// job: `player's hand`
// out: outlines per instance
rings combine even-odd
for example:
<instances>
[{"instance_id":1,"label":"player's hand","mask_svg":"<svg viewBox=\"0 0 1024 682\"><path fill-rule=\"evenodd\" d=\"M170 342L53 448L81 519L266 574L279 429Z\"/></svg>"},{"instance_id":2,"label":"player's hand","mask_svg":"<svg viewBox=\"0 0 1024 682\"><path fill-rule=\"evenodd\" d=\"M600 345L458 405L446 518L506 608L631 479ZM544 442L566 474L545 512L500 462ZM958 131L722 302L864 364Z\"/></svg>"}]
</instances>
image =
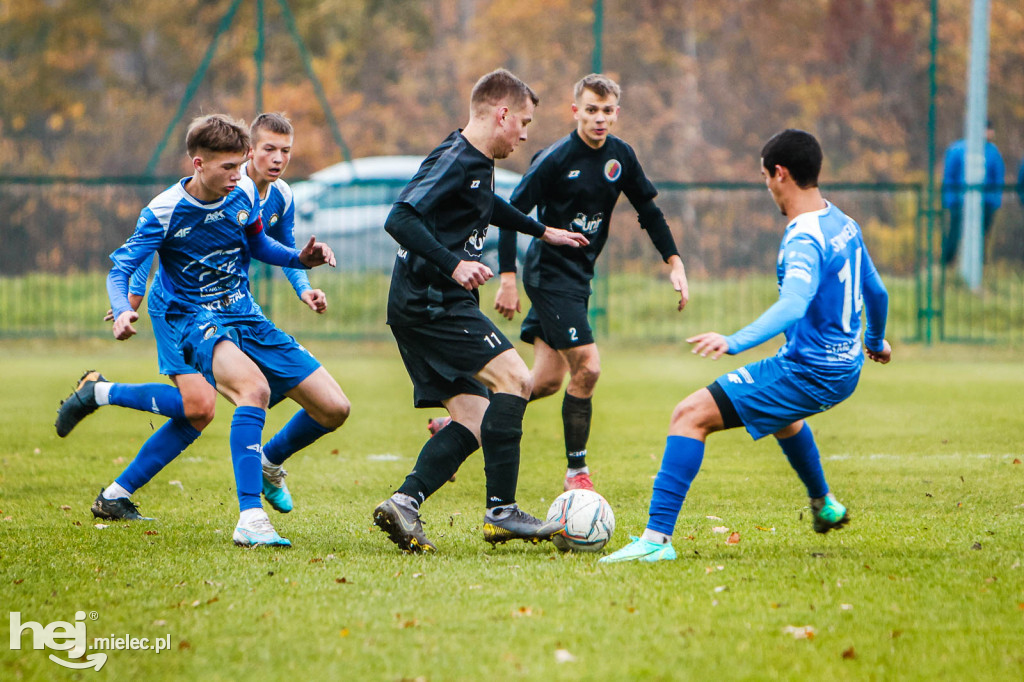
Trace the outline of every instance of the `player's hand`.
<instances>
[{"instance_id":1,"label":"player's hand","mask_svg":"<svg viewBox=\"0 0 1024 682\"><path fill-rule=\"evenodd\" d=\"M500 275L501 284L495 299L495 308L502 316L511 321L514 317L515 313L521 311L521 307L519 295L516 283L516 275L512 272L505 272Z\"/></svg>"},{"instance_id":2,"label":"player's hand","mask_svg":"<svg viewBox=\"0 0 1024 682\"><path fill-rule=\"evenodd\" d=\"M133 310L122 312L113 323L113 334L116 340L126 340L137 333L132 324L138 320L139 316L137 312Z\"/></svg>"},{"instance_id":3,"label":"player's hand","mask_svg":"<svg viewBox=\"0 0 1024 682\"><path fill-rule=\"evenodd\" d=\"M675 291L679 293L680 298L677 309L679 311L683 310L689 300L688 283L684 268L681 261L678 257L673 257L673 266L669 276L671 282Z\"/></svg>"},{"instance_id":4,"label":"player's hand","mask_svg":"<svg viewBox=\"0 0 1024 682\"><path fill-rule=\"evenodd\" d=\"M489 267L477 261L466 260L462 260L452 273L451 276L459 285L468 290L473 290L485 283L493 277L493 273Z\"/></svg>"},{"instance_id":5,"label":"player's hand","mask_svg":"<svg viewBox=\"0 0 1024 682\"><path fill-rule=\"evenodd\" d=\"M710 354L711 359L716 360L724 354L728 352L729 347L725 336L714 332L706 332L686 339L686 343L695 344L691 352L705 358Z\"/></svg>"},{"instance_id":6,"label":"player's hand","mask_svg":"<svg viewBox=\"0 0 1024 682\"><path fill-rule=\"evenodd\" d=\"M322 242L316 242L315 236L311 236L309 240L299 255L299 261L304 265L311 268L326 264L332 267L336 267L336 260L333 251L329 246Z\"/></svg>"},{"instance_id":7,"label":"player's hand","mask_svg":"<svg viewBox=\"0 0 1024 682\"><path fill-rule=\"evenodd\" d=\"M589 241L584 235L567 230L549 227L546 227L545 231L541 238L546 243L557 246L570 246L576 248L588 245Z\"/></svg>"},{"instance_id":8,"label":"player's hand","mask_svg":"<svg viewBox=\"0 0 1024 682\"><path fill-rule=\"evenodd\" d=\"M866 350L866 355L872 360L881 364L885 364L890 363L892 351L891 346L888 341L883 339L882 349L878 351Z\"/></svg>"},{"instance_id":9,"label":"player's hand","mask_svg":"<svg viewBox=\"0 0 1024 682\"><path fill-rule=\"evenodd\" d=\"M301 299L310 309L319 314L323 314L327 308L327 301L325 293L319 289L311 289L302 293Z\"/></svg>"}]
</instances>

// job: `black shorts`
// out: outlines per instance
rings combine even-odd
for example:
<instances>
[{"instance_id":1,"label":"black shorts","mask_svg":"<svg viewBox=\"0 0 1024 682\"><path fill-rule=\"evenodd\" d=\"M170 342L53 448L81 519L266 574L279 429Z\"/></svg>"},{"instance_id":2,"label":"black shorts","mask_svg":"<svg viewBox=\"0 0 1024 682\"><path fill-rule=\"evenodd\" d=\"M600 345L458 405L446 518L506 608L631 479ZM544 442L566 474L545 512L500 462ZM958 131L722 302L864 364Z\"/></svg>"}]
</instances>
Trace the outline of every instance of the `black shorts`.
<instances>
[{"instance_id":1,"label":"black shorts","mask_svg":"<svg viewBox=\"0 0 1024 682\"><path fill-rule=\"evenodd\" d=\"M521 339L525 342L533 344L537 337L556 350L568 349L594 343L593 333L589 324L588 313L589 296L572 293L566 293L524 285L525 290L531 302L531 307L522 324Z\"/></svg>"},{"instance_id":2,"label":"black shorts","mask_svg":"<svg viewBox=\"0 0 1024 682\"><path fill-rule=\"evenodd\" d=\"M489 397L489 392L485 385L473 377L500 353L514 348L512 344L481 311L461 310L422 325L410 326L390 326L399 350L414 387L414 406L418 408L443 406L443 401L458 395L467 394Z\"/></svg>"}]
</instances>

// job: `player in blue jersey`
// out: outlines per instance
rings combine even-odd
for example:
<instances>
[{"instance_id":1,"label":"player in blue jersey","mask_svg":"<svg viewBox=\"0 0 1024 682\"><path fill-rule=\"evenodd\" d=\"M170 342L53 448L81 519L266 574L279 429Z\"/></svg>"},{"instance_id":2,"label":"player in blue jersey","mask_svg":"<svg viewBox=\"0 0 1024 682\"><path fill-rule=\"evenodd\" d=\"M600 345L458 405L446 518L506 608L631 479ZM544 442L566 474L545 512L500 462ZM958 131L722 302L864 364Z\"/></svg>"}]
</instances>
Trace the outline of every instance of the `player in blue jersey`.
<instances>
[{"instance_id":1,"label":"player in blue jersey","mask_svg":"<svg viewBox=\"0 0 1024 682\"><path fill-rule=\"evenodd\" d=\"M334 262L329 248L311 239L301 252L285 247L264 234L256 184L240 171L249 149L249 134L239 123L219 114L193 120L185 142L195 173L169 188L144 208L131 239L111 255L114 265L108 278L116 339L132 337L141 293L129 300L129 279L159 253L160 260L149 307L158 341L161 371L171 376L183 391L157 384L137 385L107 383L96 372L86 376L58 414L58 432L63 435L101 404L116 404L164 414L172 418L146 445L125 474L143 483L199 436L195 413L186 412L187 401L210 400L206 423L212 418L213 394L199 386L197 377L211 383L236 405L231 442L242 515L233 537L239 545L290 544L275 532L260 504L260 439L266 408L273 396L289 395L302 404L319 402L339 425L348 414L348 402L337 388L340 399L334 406L326 399L325 384L336 384L309 353L268 321L250 295L247 268L249 254L265 262L299 268ZM290 448L298 440L293 421L274 438ZM137 512L125 495L118 510ZM332 429L319 426L316 437ZM103 495L95 503L103 507Z\"/></svg>"},{"instance_id":2,"label":"player in blue jersey","mask_svg":"<svg viewBox=\"0 0 1024 682\"><path fill-rule=\"evenodd\" d=\"M600 357L588 319L588 308L595 263L608 239L613 208L623 192L638 213L640 224L670 268L668 278L679 297L677 308L681 312L689 299L685 270L664 215L654 201L658 191L647 178L631 146L610 132L619 117L620 86L602 74L589 74L575 84L572 111L577 123L575 131L538 153L509 201L515 208L527 213L536 207L539 221L584 234L590 241L586 247L574 249L550 245L536 238L531 242L524 261L523 283L532 305L522 325L521 339L534 345L533 388L531 400L557 394L567 374L570 378L561 404L567 468L563 489L594 489L586 459L592 416L592 399L600 373ZM515 234L504 229L500 235L500 285L494 307L510 321L521 308L516 281Z\"/></svg>"},{"instance_id":3,"label":"player in blue jersey","mask_svg":"<svg viewBox=\"0 0 1024 682\"><path fill-rule=\"evenodd\" d=\"M213 418L216 391L201 374L185 362L164 316L167 307L166 292L156 279L148 308L157 343L160 372L168 375L178 389L161 384L108 383L97 371L86 372L72 396L61 404L56 425L59 436L65 437L79 422L103 404L112 404L170 416L172 420L147 440L131 464L98 495L91 508L95 517L110 520L152 520L142 516L130 497L194 441ZM294 214L290 188L281 177L290 159L295 130L282 114L266 113L258 115L249 128L253 146L243 170L255 183L261 200L260 211L267 233L281 243L294 248ZM299 438L282 436L265 445L263 457L263 493L272 507L282 513L290 512L294 505L284 479L287 474L280 465L288 456L345 422L349 404L337 383L323 370L313 375L310 382L323 386L312 397L313 414L301 411L283 433L298 432ZM326 298L322 290L311 288L304 269L285 268L285 273L300 300L320 314L326 310ZM151 260L133 273L128 296L133 310L138 308L146 291ZM182 419L176 407L179 400L185 413Z\"/></svg>"},{"instance_id":4,"label":"player in blue jersey","mask_svg":"<svg viewBox=\"0 0 1024 682\"><path fill-rule=\"evenodd\" d=\"M683 501L701 465L707 436L716 431L744 426L754 439L773 434L808 492L815 531L822 534L842 527L850 520L846 508L831 494L822 469L819 453L805 418L824 411L848 398L856 387L865 355L883 365L891 359L891 347L884 337L889 296L868 253L858 224L822 197L817 183L823 155L816 139L804 131L788 129L773 136L761 151L761 173L777 206L789 220L778 255L779 300L751 324L728 337L711 331L689 338L694 354L712 358L739 353L785 332L786 342L776 355L724 375L679 403L673 412L665 452L653 488L647 527L641 537L599 561L606 562L635 561L652 562L677 558L670 541ZM867 324L861 342L861 309L865 308Z\"/></svg>"},{"instance_id":5,"label":"player in blue jersey","mask_svg":"<svg viewBox=\"0 0 1024 682\"><path fill-rule=\"evenodd\" d=\"M507 338L480 310L478 288L494 275L480 259L489 224L534 235L554 244L585 246L585 236L545 226L518 211L494 193L494 160L507 157L525 137L538 98L529 85L501 68L480 78L470 94L470 121L462 131L454 131L428 155L391 210L384 227L399 245L389 292L387 319L414 387L415 407L445 407L454 420L424 444L414 467L400 487L374 510L374 522L405 552L432 552L437 548L424 536L418 508L449 479L469 455L482 446L486 479L486 509L482 533L491 544L517 538L534 542L549 538L560 526L542 521L520 510L516 502L523 417L532 383L528 369Z\"/></svg>"}]
</instances>

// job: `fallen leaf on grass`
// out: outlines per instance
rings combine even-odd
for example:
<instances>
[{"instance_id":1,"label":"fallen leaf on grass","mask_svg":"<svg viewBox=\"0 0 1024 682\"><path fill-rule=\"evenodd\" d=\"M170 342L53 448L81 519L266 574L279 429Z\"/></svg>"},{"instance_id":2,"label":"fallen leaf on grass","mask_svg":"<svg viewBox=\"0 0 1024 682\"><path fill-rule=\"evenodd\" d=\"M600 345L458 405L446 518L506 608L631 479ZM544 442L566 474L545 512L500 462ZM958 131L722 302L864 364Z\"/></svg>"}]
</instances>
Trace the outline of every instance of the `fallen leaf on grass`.
<instances>
[{"instance_id":1,"label":"fallen leaf on grass","mask_svg":"<svg viewBox=\"0 0 1024 682\"><path fill-rule=\"evenodd\" d=\"M723 592L728 590L728 586L717 586L714 588L714 592L717 593Z\"/></svg>"},{"instance_id":2,"label":"fallen leaf on grass","mask_svg":"<svg viewBox=\"0 0 1024 682\"><path fill-rule=\"evenodd\" d=\"M794 639L805 639L812 640L816 634L816 631L814 627L810 625L802 626L796 626L788 625L782 629L784 633L792 635Z\"/></svg>"},{"instance_id":3,"label":"fallen leaf on grass","mask_svg":"<svg viewBox=\"0 0 1024 682\"><path fill-rule=\"evenodd\" d=\"M973 544L970 549L975 550L980 550L983 548L982 547L981 543L977 542L973 543Z\"/></svg>"},{"instance_id":4,"label":"fallen leaf on grass","mask_svg":"<svg viewBox=\"0 0 1024 682\"><path fill-rule=\"evenodd\" d=\"M735 545L740 544L740 536L739 532L732 532L726 541L726 544Z\"/></svg>"},{"instance_id":5,"label":"fallen leaf on grass","mask_svg":"<svg viewBox=\"0 0 1024 682\"><path fill-rule=\"evenodd\" d=\"M25 580L22 578L18 578L20 579L16 579L12 582L16 585L20 584Z\"/></svg>"},{"instance_id":6,"label":"fallen leaf on grass","mask_svg":"<svg viewBox=\"0 0 1024 682\"><path fill-rule=\"evenodd\" d=\"M309 563L316 563L323 562L323 559L318 557L314 557L309 560Z\"/></svg>"},{"instance_id":7,"label":"fallen leaf on grass","mask_svg":"<svg viewBox=\"0 0 1024 682\"><path fill-rule=\"evenodd\" d=\"M69 505L61 505L60 508L61 510L65 511L69 511L73 508Z\"/></svg>"},{"instance_id":8,"label":"fallen leaf on grass","mask_svg":"<svg viewBox=\"0 0 1024 682\"><path fill-rule=\"evenodd\" d=\"M577 660L575 656L565 649L556 649L554 653L555 659L557 663L571 663Z\"/></svg>"},{"instance_id":9,"label":"fallen leaf on grass","mask_svg":"<svg viewBox=\"0 0 1024 682\"><path fill-rule=\"evenodd\" d=\"M729 532L730 528L723 526L716 526L711 528L712 533L723 534Z\"/></svg>"},{"instance_id":10,"label":"fallen leaf on grass","mask_svg":"<svg viewBox=\"0 0 1024 682\"><path fill-rule=\"evenodd\" d=\"M153 622L153 626L156 627L162 627L166 625L167 621L163 619L158 619L154 621Z\"/></svg>"},{"instance_id":11,"label":"fallen leaf on grass","mask_svg":"<svg viewBox=\"0 0 1024 682\"><path fill-rule=\"evenodd\" d=\"M339 637L343 638L349 636L350 632L348 628L342 628L339 632Z\"/></svg>"},{"instance_id":12,"label":"fallen leaf on grass","mask_svg":"<svg viewBox=\"0 0 1024 682\"><path fill-rule=\"evenodd\" d=\"M707 515L709 516L706 516L706 519L712 520L716 520L720 521L723 519L720 517L715 516L711 515Z\"/></svg>"},{"instance_id":13,"label":"fallen leaf on grass","mask_svg":"<svg viewBox=\"0 0 1024 682\"><path fill-rule=\"evenodd\" d=\"M100 530L105 529L109 527L108 524L97 523L93 525L95 528Z\"/></svg>"},{"instance_id":14,"label":"fallen leaf on grass","mask_svg":"<svg viewBox=\"0 0 1024 682\"><path fill-rule=\"evenodd\" d=\"M183 485L181 481L179 480L173 480L169 482L169 485L175 486L179 488L179 489L183 491Z\"/></svg>"},{"instance_id":15,"label":"fallen leaf on grass","mask_svg":"<svg viewBox=\"0 0 1024 682\"><path fill-rule=\"evenodd\" d=\"M856 658L856 654L853 646L852 646L847 649L843 651L841 655L843 659L847 659L848 660Z\"/></svg>"},{"instance_id":16,"label":"fallen leaf on grass","mask_svg":"<svg viewBox=\"0 0 1024 682\"><path fill-rule=\"evenodd\" d=\"M159 534L158 531L154 530L145 530L144 535L150 536L154 536Z\"/></svg>"},{"instance_id":17,"label":"fallen leaf on grass","mask_svg":"<svg viewBox=\"0 0 1024 682\"><path fill-rule=\"evenodd\" d=\"M191 645L189 641L187 640L181 640L178 645L179 652L181 650L186 650L191 649Z\"/></svg>"},{"instance_id":18,"label":"fallen leaf on grass","mask_svg":"<svg viewBox=\"0 0 1024 682\"><path fill-rule=\"evenodd\" d=\"M1012 462L1014 465L1021 464L1021 460L1018 458L1014 458L1013 462Z\"/></svg>"},{"instance_id":19,"label":"fallen leaf on grass","mask_svg":"<svg viewBox=\"0 0 1024 682\"><path fill-rule=\"evenodd\" d=\"M853 610L853 605L851 604L844 603L840 605L840 609L844 611L848 611Z\"/></svg>"},{"instance_id":20,"label":"fallen leaf on grass","mask_svg":"<svg viewBox=\"0 0 1024 682\"><path fill-rule=\"evenodd\" d=\"M533 611L531 607L526 606L522 606L512 611L512 617L516 618L521 617L529 617L533 615Z\"/></svg>"},{"instance_id":21,"label":"fallen leaf on grass","mask_svg":"<svg viewBox=\"0 0 1024 682\"><path fill-rule=\"evenodd\" d=\"M761 526L757 525L759 526L755 526L756 529L761 531L770 532L774 532L776 531L775 527L767 527Z\"/></svg>"}]
</instances>

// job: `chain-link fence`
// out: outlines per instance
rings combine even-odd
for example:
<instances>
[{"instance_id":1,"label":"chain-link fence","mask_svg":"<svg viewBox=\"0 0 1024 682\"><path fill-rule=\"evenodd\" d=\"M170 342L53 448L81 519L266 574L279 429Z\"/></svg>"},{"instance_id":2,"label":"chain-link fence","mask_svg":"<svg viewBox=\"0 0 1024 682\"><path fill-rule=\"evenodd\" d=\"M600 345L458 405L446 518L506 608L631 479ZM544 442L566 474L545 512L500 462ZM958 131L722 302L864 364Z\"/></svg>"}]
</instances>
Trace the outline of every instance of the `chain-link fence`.
<instances>
[{"instance_id":1,"label":"chain-link fence","mask_svg":"<svg viewBox=\"0 0 1024 682\"><path fill-rule=\"evenodd\" d=\"M683 314L675 312L676 298L657 253L624 200L617 209L593 289L592 314L598 338L638 343L675 341L706 329L730 333L753 319L777 298L774 267L784 222L762 184L660 183L659 202L671 225L689 274L691 302ZM173 180L107 178L89 181L52 179L0 181L0 333L4 336L82 337L108 335L110 326L101 320L108 306L105 283L109 254L129 236L141 207ZM956 271L937 266L945 217L940 211L929 222L923 187L914 184L842 185L823 186L824 195L861 224L868 248L890 291L889 338L901 341L965 341L1020 346L1024 340L1024 214L1013 187L1007 187L988 242L983 286L977 291L964 287ZM348 186L341 211L328 211L319 206L299 206L298 231L314 231L336 249L342 259L337 270L319 269L310 273L313 285L326 291L330 308L325 316L314 315L298 301L282 274L269 266L254 264L253 289L273 321L298 338L388 338L384 316L394 244L382 229L383 216L401 185L391 182L385 186ZM481 289L482 308L492 309L495 285ZM511 335L515 326L501 322Z\"/></svg>"}]
</instances>

